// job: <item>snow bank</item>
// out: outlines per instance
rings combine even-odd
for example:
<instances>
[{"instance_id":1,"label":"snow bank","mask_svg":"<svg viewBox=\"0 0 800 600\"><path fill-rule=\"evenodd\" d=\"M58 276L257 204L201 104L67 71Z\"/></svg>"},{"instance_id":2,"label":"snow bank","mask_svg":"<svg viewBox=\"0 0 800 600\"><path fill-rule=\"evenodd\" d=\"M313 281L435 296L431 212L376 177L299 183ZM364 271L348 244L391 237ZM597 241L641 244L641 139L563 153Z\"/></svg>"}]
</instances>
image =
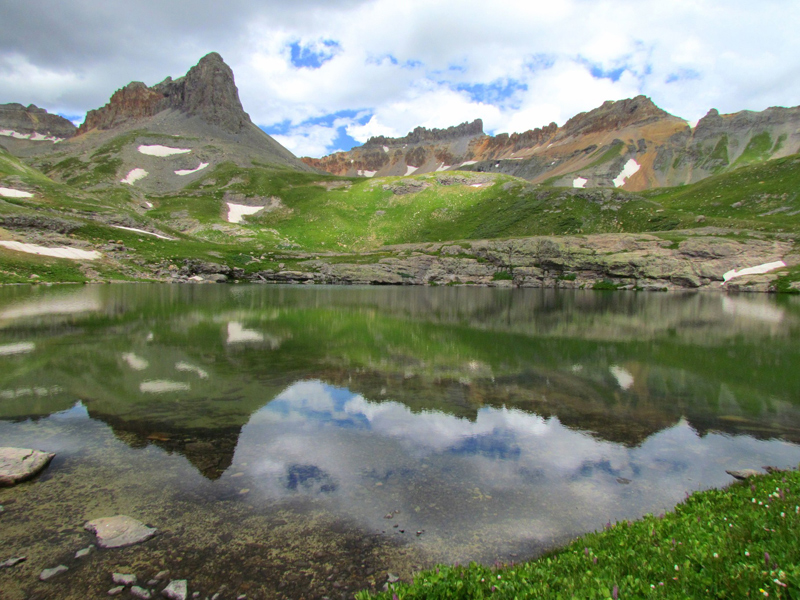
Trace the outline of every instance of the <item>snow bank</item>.
<instances>
[{"instance_id":1,"label":"snow bank","mask_svg":"<svg viewBox=\"0 0 800 600\"><path fill-rule=\"evenodd\" d=\"M35 348L35 344L30 342L22 342L20 343L15 343L3 345L0 345L0 356L5 356L25 353L32 352Z\"/></svg>"},{"instance_id":2,"label":"snow bank","mask_svg":"<svg viewBox=\"0 0 800 600\"><path fill-rule=\"evenodd\" d=\"M198 172L203 169L209 166L209 163L202 163L194 169L190 170L175 170L174 173L179 176L184 176Z\"/></svg>"},{"instance_id":3,"label":"snow bank","mask_svg":"<svg viewBox=\"0 0 800 600\"><path fill-rule=\"evenodd\" d=\"M580 177L578 177L573 180L573 187L575 188L579 188L583 189L588 181L586 178Z\"/></svg>"},{"instance_id":4,"label":"snow bank","mask_svg":"<svg viewBox=\"0 0 800 600\"><path fill-rule=\"evenodd\" d=\"M29 134L23 134L12 130L0 129L0 136L11 137L17 139L24 139L32 141L49 141L55 143L62 141L64 139L52 136L48 136L36 132Z\"/></svg>"},{"instance_id":5,"label":"snow bank","mask_svg":"<svg viewBox=\"0 0 800 600\"><path fill-rule=\"evenodd\" d=\"M617 381L618 385L623 389L628 390L634 385L634 377L629 371L616 365L613 365L608 369Z\"/></svg>"},{"instance_id":6,"label":"snow bank","mask_svg":"<svg viewBox=\"0 0 800 600\"><path fill-rule=\"evenodd\" d=\"M117 225L112 225L111 227L118 229L130 231L143 234L153 236L162 239L171 241L175 241L175 238L173 238L160 234L140 229L123 226Z\"/></svg>"},{"instance_id":7,"label":"snow bank","mask_svg":"<svg viewBox=\"0 0 800 600\"><path fill-rule=\"evenodd\" d=\"M785 316L785 311L766 302L752 302L749 300L739 299L735 299L728 296L721 296L723 313L737 317L745 317L776 324L782 322Z\"/></svg>"},{"instance_id":8,"label":"snow bank","mask_svg":"<svg viewBox=\"0 0 800 600\"><path fill-rule=\"evenodd\" d=\"M408 176L412 174L418 170L418 167L411 166L407 166L405 176Z\"/></svg>"},{"instance_id":9,"label":"snow bank","mask_svg":"<svg viewBox=\"0 0 800 600\"><path fill-rule=\"evenodd\" d=\"M183 154L191 152L191 149L184 149L162 146L164 145L138 145L138 151L143 154L152 156L163 157L179 154Z\"/></svg>"},{"instance_id":10,"label":"snow bank","mask_svg":"<svg viewBox=\"0 0 800 600\"><path fill-rule=\"evenodd\" d=\"M0 196L14 198L28 198L33 196L33 194L25 191L17 190L12 188L0 187Z\"/></svg>"},{"instance_id":11,"label":"snow bank","mask_svg":"<svg viewBox=\"0 0 800 600\"><path fill-rule=\"evenodd\" d=\"M782 261L776 261L774 262L766 263L752 267L747 268L740 270L733 269L723 274L723 281L726 282L734 278L746 275L759 274L763 274L779 268L785 267L787 265Z\"/></svg>"},{"instance_id":12,"label":"snow bank","mask_svg":"<svg viewBox=\"0 0 800 600\"><path fill-rule=\"evenodd\" d=\"M378 171L360 170L357 172L358 176L369 177L373 177L377 172Z\"/></svg>"},{"instance_id":13,"label":"snow bank","mask_svg":"<svg viewBox=\"0 0 800 600\"><path fill-rule=\"evenodd\" d=\"M141 371L147 369L149 366L149 362L133 353L123 353L122 358L129 366L132 370Z\"/></svg>"},{"instance_id":14,"label":"snow bank","mask_svg":"<svg viewBox=\"0 0 800 600\"><path fill-rule=\"evenodd\" d=\"M148 176L149 173L145 170L140 168L135 168L129 172L125 178L121 180L121 183L131 185L135 182Z\"/></svg>"},{"instance_id":15,"label":"snow bank","mask_svg":"<svg viewBox=\"0 0 800 600\"><path fill-rule=\"evenodd\" d=\"M634 174L642 167L633 159L629 159L625 165L622 171L613 181L615 187L621 187L626 183L626 179L630 178Z\"/></svg>"},{"instance_id":16,"label":"snow bank","mask_svg":"<svg viewBox=\"0 0 800 600\"><path fill-rule=\"evenodd\" d=\"M477 164L478 161L466 161L460 164L462 165L459 166L466 166L470 165Z\"/></svg>"},{"instance_id":17,"label":"snow bank","mask_svg":"<svg viewBox=\"0 0 800 600\"><path fill-rule=\"evenodd\" d=\"M186 383L164 380L149 380L141 383L139 387L141 392L146 393L164 393L182 391L190 391L190 386Z\"/></svg>"},{"instance_id":18,"label":"snow bank","mask_svg":"<svg viewBox=\"0 0 800 600\"><path fill-rule=\"evenodd\" d=\"M175 366L176 370L183 372L191 372L196 374L199 378L204 379L208 379L208 373L199 367L185 362L178 362Z\"/></svg>"},{"instance_id":19,"label":"snow bank","mask_svg":"<svg viewBox=\"0 0 800 600\"><path fill-rule=\"evenodd\" d=\"M227 204L229 208L227 219L229 223L240 223L243 216L254 214L265 208L264 206L250 206L237 204L228 202Z\"/></svg>"},{"instance_id":20,"label":"snow bank","mask_svg":"<svg viewBox=\"0 0 800 600\"><path fill-rule=\"evenodd\" d=\"M0 245L9 249L38 255L77 260L94 260L102 257L98 251L89 251L65 247L53 248L49 248L32 244L10 241L0 241Z\"/></svg>"},{"instance_id":21,"label":"snow bank","mask_svg":"<svg viewBox=\"0 0 800 600\"><path fill-rule=\"evenodd\" d=\"M439 172L447 170L451 168L451 166L450 165L446 165L443 163L441 163L439 167L436 170L436 172Z\"/></svg>"},{"instance_id":22,"label":"snow bank","mask_svg":"<svg viewBox=\"0 0 800 600\"><path fill-rule=\"evenodd\" d=\"M387 153L389 152L389 148L387 146L383 146L383 150L386 154Z\"/></svg>"},{"instance_id":23,"label":"snow bank","mask_svg":"<svg viewBox=\"0 0 800 600\"><path fill-rule=\"evenodd\" d=\"M227 344L241 343L246 342L264 342L264 335L257 331L245 329L240 322L229 322L227 328Z\"/></svg>"}]
</instances>

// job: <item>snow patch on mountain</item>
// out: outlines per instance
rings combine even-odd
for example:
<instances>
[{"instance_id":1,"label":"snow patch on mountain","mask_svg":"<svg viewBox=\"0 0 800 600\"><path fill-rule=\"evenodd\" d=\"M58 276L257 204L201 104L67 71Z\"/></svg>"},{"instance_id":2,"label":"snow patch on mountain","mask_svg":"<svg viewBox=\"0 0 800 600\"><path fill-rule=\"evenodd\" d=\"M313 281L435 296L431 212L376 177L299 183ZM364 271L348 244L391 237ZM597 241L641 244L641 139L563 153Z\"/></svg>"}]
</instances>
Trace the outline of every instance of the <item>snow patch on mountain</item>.
<instances>
[{"instance_id":1,"label":"snow patch on mountain","mask_svg":"<svg viewBox=\"0 0 800 600\"><path fill-rule=\"evenodd\" d=\"M161 145L138 145L138 151L143 154L151 156L164 157L180 154L190 153L192 149L185 149L169 147Z\"/></svg>"},{"instance_id":2,"label":"snow patch on mountain","mask_svg":"<svg viewBox=\"0 0 800 600\"><path fill-rule=\"evenodd\" d=\"M77 260L95 260L103 256L98 252L65 247L50 248L32 244L12 241L0 241L0 245L12 250L38 255Z\"/></svg>"},{"instance_id":3,"label":"snow patch on mountain","mask_svg":"<svg viewBox=\"0 0 800 600\"><path fill-rule=\"evenodd\" d=\"M582 177L578 177L573 180L573 187L575 188L579 188L583 189L588 181L588 179Z\"/></svg>"},{"instance_id":4,"label":"snow patch on mountain","mask_svg":"<svg viewBox=\"0 0 800 600\"><path fill-rule=\"evenodd\" d=\"M33 196L33 194L25 191L13 189L13 188L0 187L0 196L12 198L29 198Z\"/></svg>"},{"instance_id":5,"label":"snow patch on mountain","mask_svg":"<svg viewBox=\"0 0 800 600\"><path fill-rule=\"evenodd\" d=\"M411 166L407 166L405 176L408 176L412 174L417 171L418 167Z\"/></svg>"},{"instance_id":6,"label":"snow patch on mountain","mask_svg":"<svg viewBox=\"0 0 800 600\"><path fill-rule=\"evenodd\" d=\"M615 187L620 187L625 184L627 179L637 172L638 172L641 167L634 159L629 159L623 168L621 172L613 181Z\"/></svg>"},{"instance_id":7,"label":"snow patch on mountain","mask_svg":"<svg viewBox=\"0 0 800 600\"><path fill-rule=\"evenodd\" d=\"M228 202L227 204L229 208L227 219L229 223L241 223L243 216L254 214L264 209L264 206L249 206Z\"/></svg>"},{"instance_id":8,"label":"snow patch on mountain","mask_svg":"<svg viewBox=\"0 0 800 600\"><path fill-rule=\"evenodd\" d=\"M53 136L48 136L35 132L28 134L19 133L13 130L4 129L0 129L0 136L10 137L16 139L23 139L33 141L48 141L56 144L64 139Z\"/></svg>"},{"instance_id":9,"label":"snow patch on mountain","mask_svg":"<svg viewBox=\"0 0 800 600\"><path fill-rule=\"evenodd\" d=\"M133 168L121 182L128 185L133 185L135 182L148 176L149 173L145 170L141 168Z\"/></svg>"},{"instance_id":10,"label":"snow patch on mountain","mask_svg":"<svg viewBox=\"0 0 800 600\"><path fill-rule=\"evenodd\" d=\"M209 163L202 163L194 169L189 170L185 169L181 170L175 170L174 173L179 176L184 176L192 174L204 169L209 166Z\"/></svg>"},{"instance_id":11,"label":"snow patch on mountain","mask_svg":"<svg viewBox=\"0 0 800 600\"><path fill-rule=\"evenodd\" d=\"M746 275L759 274L763 274L776 269L787 266L784 261L775 261L740 270L732 269L723 274L723 281L726 282L734 278Z\"/></svg>"}]
</instances>

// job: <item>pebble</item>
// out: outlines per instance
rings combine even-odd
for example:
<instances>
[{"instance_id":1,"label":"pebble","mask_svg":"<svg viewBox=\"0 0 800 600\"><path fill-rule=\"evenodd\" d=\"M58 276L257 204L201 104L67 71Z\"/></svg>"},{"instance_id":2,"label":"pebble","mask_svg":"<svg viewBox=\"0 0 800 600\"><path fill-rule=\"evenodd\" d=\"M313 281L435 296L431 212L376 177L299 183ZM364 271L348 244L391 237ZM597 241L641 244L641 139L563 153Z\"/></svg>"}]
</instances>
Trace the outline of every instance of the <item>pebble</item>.
<instances>
[{"instance_id":1,"label":"pebble","mask_svg":"<svg viewBox=\"0 0 800 600\"><path fill-rule=\"evenodd\" d=\"M152 596L151 592L149 590L142 588L138 586L133 586L131 589L131 594L136 597L142 600L150 600Z\"/></svg>"},{"instance_id":2,"label":"pebble","mask_svg":"<svg viewBox=\"0 0 800 600\"><path fill-rule=\"evenodd\" d=\"M152 579L148 580L147 585L149 587L154 587L158 585L159 584L159 580L154 578L155 579Z\"/></svg>"},{"instance_id":3,"label":"pebble","mask_svg":"<svg viewBox=\"0 0 800 600\"><path fill-rule=\"evenodd\" d=\"M16 565L27 560L27 557L23 556L21 557L13 557L2 562L0 562L0 568L11 567Z\"/></svg>"},{"instance_id":4,"label":"pebble","mask_svg":"<svg viewBox=\"0 0 800 600\"><path fill-rule=\"evenodd\" d=\"M40 573L39 578L42 581L46 581L55 576L59 574L67 571L69 569L64 565L59 565L53 568L45 569Z\"/></svg>"},{"instance_id":5,"label":"pebble","mask_svg":"<svg viewBox=\"0 0 800 600\"><path fill-rule=\"evenodd\" d=\"M199 593L201 592L197 591L192 594L192 598L199 598L201 594Z\"/></svg>"},{"instance_id":6,"label":"pebble","mask_svg":"<svg viewBox=\"0 0 800 600\"><path fill-rule=\"evenodd\" d=\"M399 576L396 575L392 573L387 573L387 579L389 583L394 583L398 581L399 581Z\"/></svg>"},{"instance_id":7,"label":"pebble","mask_svg":"<svg viewBox=\"0 0 800 600\"><path fill-rule=\"evenodd\" d=\"M79 550L75 553L74 558L77 559L82 558L89 554L95 547L94 545L91 545L87 547Z\"/></svg>"},{"instance_id":8,"label":"pebble","mask_svg":"<svg viewBox=\"0 0 800 600\"><path fill-rule=\"evenodd\" d=\"M125 590L125 586L118 586L108 590L107 595L112 596L113 596L117 595L121 593Z\"/></svg>"},{"instance_id":9,"label":"pebble","mask_svg":"<svg viewBox=\"0 0 800 600\"><path fill-rule=\"evenodd\" d=\"M164 579L168 576L169 572L170 571L164 570L162 570L154 576L154 579L159 580Z\"/></svg>"},{"instance_id":10,"label":"pebble","mask_svg":"<svg viewBox=\"0 0 800 600\"><path fill-rule=\"evenodd\" d=\"M173 580L161 591L162 595L172 600L186 600L187 594L187 580Z\"/></svg>"},{"instance_id":11,"label":"pebble","mask_svg":"<svg viewBox=\"0 0 800 600\"><path fill-rule=\"evenodd\" d=\"M220 593L216 593L212 595L211 600L219 600L221 596L221 594Z\"/></svg>"},{"instance_id":12,"label":"pebble","mask_svg":"<svg viewBox=\"0 0 800 600\"><path fill-rule=\"evenodd\" d=\"M128 586L133 584L137 582L137 577L133 574L112 573L112 579L115 583L119 585Z\"/></svg>"}]
</instances>

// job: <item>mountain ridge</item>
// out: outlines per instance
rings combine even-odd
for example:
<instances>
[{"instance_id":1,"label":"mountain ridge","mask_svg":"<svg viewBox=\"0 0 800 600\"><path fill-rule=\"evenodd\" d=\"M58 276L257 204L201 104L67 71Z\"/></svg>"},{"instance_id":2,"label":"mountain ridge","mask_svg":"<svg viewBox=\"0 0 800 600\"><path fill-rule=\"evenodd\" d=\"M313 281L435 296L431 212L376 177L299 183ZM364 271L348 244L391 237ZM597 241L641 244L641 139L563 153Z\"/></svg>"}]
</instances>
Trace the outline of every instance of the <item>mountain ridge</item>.
<instances>
[{"instance_id":1,"label":"mountain ridge","mask_svg":"<svg viewBox=\"0 0 800 600\"><path fill-rule=\"evenodd\" d=\"M789 108L773 107L760 112L744 111L722 116L713 108L693 128L684 120L661 109L648 97L640 95L633 98L605 102L597 108L575 115L560 127L555 123L521 133L486 135L481 128L464 131L464 124L441 130L417 128L402 138L373 137L364 145L316 159L303 157L306 164L339 176L385 176L419 174L436 171L470 170L511 174L533 182L569 187L622 187L631 191L693 183L737 166L788 155L800 151L800 107ZM460 137L437 132L463 131Z\"/></svg>"}]
</instances>

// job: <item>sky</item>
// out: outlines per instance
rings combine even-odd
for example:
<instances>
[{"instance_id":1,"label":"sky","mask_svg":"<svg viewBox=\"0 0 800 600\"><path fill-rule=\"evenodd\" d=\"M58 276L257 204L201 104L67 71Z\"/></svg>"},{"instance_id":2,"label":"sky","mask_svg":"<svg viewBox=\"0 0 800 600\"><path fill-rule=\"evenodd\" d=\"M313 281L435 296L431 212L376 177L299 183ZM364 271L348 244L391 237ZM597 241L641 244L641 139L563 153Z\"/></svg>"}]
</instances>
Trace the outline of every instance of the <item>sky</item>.
<instances>
[{"instance_id":1,"label":"sky","mask_svg":"<svg viewBox=\"0 0 800 600\"><path fill-rule=\"evenodd\" d=\"M318 157L361 144L373 135L402 136L418 126L442 128L481 118L487 133L520 132L564 121L609 101L645 94L664 110L694 123L713 107L723 113L800 105L800 2L793 0L515 0L375 0L147 0L0 0L0 102L31 103L80 123L88 110L104 105L114 91L135 80L153 85L168 76L179 77L207 53L216 50L233 69L242 103L252 120L298 156Z\"/></svg>"}]
</instances>

